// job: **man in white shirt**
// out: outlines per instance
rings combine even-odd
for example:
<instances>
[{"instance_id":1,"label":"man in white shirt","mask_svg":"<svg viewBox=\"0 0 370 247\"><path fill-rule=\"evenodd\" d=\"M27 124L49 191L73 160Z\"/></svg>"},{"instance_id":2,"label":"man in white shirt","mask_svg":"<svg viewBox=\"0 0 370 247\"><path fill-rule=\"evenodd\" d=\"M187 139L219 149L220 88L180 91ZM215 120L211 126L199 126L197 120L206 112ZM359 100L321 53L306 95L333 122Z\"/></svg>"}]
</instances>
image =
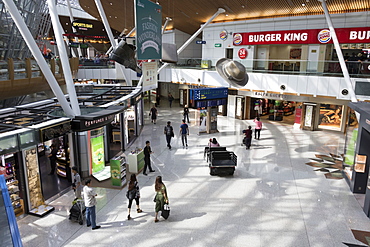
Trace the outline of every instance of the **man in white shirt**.
<instances>
[{"instance_id":1,"label":"man in white shirt","mask_svg":"<svg viewBox=\"0 0 370 247\"><path fill-rule=\"evenodd\" d=\"M82 190L82 187L80 175L78 174L78 170L76 166L74 166L72 167L73 179L73 183L72 188L74 189L75 193L75 198L78 199L82 198L81 194Z\"/></svg>"},{"instance_id":2,"label":"man in white shirt","mask_svg":"<svg viewBox=\"0 0 370 247\"><path fill-rule=\"evenodd\" d=\"M95 208L96 202L96 198L95 198L97 195L94 190L94 189L90 187L91 179L87 179L85 182L85 185L83 189L85 206L86 208L86 219L87 227L88 227L92 226L92 230L95 230L100 228L102 226L97 226L96 223L96 212Z\"/></svg>"}]
</instances>

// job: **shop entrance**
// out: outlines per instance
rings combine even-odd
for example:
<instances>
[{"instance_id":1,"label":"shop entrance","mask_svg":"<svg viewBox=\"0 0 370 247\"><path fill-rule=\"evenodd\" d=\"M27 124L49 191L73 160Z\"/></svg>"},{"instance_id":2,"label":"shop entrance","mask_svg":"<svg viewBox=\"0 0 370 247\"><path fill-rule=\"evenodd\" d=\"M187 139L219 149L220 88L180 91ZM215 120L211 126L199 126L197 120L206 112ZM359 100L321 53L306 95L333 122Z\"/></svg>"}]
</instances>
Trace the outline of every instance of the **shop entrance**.
<instances>
[{"instance_id":1,"label":"shop entrance","mask_svg":"<svg viewBox=\"0 0 370 247\"><path fill-rule=\"evenodd\" d=\"M253 119L259 117L264 120L277 121L281 121L285 123L293 125L295 121L295 109L303 103L291 101L285 101L269 99L251 98L250 111L250 118Z\"/></svg>"},{"instance_id":2,"label":"shop entrance","mask_svg":"<svg viewBox=\"0 0 370 247\"><path fill-rule=\"evenodd\" d=\"M38 144L38 155L40 171L42 191L45 199L46 200L59 193L67 188L71 186L70 158L69 157L69 147L68 136L67 135L49 140L43 143ZM54 158L56 163L54 172L52 172L52 168L54 160ZM52 150L52 145L54 145L56 149L56 154ZM56 157L51 156L56 155Z\"/></svg>"}]
</instances>

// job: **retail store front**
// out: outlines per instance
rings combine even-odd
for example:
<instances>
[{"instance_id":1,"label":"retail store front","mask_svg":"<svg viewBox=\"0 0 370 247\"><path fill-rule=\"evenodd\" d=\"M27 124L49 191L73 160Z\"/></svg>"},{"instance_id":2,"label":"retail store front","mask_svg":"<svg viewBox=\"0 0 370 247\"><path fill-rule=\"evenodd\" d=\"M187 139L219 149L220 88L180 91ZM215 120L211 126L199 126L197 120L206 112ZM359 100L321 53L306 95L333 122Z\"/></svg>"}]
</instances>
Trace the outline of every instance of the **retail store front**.
<instances>
[{"instance_id":1,"label":"retail store front","mask_svg":"<svg viewBox=\"0 0 370 247\"><path fill-rule=\"evenodd\" d=\"M28 213L38 216L43 216L55 209L45 203L45 199L42 192L40 170L37 154L37 140L36 131L31 129L20 129L18 130L10 131L0 135L0 147L1 151L0 160L0 174L4 175L10 196L15 215L18 216Z\"/></svg>"},{"instance_id":2,"label":"retail store front","mask_svg":"<svg viewBox=\"0 0 370 247\"><path fill-rule=\"evenodd\" d=\"M115 154L110 150L112 146L110 141L114 130L111 126L116 124L120 125L116 116L123 113L125 106L112 106L107 109L95 108L95 113L92 107L88 110L92 111L88 114L77 116L72 120L72 128L74 132L74 139L76 143L76 155L74 156L75 162L78 165L83 177L93 176L97 181L103 181L110 178L110 168L109 164L110 160ZM122 152L121 148L118 152Z\"/></svg>"},{"instance_id":3,"label":"retail store front","mask_svg":"<svg viewBox=\"0 0 370 247\"><path fill-rule=\"evenodd\" d=\"M72 137L71 130L70 119L66 118L60 118L32 126L36 130L38 131L40 140L37 146L38 161L40 169L41 182L43 195L46 200L58 194L66 189L71 187L72 180L71 171L71 167L72 167L70 159L71 152L70 145L71 135ZM53 152L53 146L57 150Z\"/></svg>"}]
</instances>

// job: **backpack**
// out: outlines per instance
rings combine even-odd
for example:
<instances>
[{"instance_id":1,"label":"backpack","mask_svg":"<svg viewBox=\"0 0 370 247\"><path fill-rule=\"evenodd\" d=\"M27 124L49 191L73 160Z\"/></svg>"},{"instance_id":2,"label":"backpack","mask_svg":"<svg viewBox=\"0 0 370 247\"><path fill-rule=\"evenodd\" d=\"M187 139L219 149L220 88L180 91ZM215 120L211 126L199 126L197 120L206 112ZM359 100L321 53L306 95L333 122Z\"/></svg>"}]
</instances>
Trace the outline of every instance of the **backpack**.
<instances>
[{"instance_id":1,"label":"backpack","mask_svg":"<svg viewBox=\"0 0 370 247\"><path fill-rule=\"evenodd\" d=\"M137 191L135 187L131 190L128 190L126 193L126 197L130 200L132 200L136 198Z\"/></svg>"}]
</instances>

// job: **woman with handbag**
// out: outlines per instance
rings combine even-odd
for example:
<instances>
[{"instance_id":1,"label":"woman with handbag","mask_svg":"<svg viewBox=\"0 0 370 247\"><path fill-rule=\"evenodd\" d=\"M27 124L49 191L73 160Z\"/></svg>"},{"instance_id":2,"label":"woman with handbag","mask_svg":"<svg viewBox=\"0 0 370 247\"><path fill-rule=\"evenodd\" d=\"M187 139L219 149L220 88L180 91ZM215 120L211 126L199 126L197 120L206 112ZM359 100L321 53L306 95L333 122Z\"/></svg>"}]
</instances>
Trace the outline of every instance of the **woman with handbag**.
<instances>
[{"instance_id":1,"label":"woman with handbag","mask_svg":"<svg viewBox=\"0 0 370 247\"><path fill-rule=\"evenodd\" d=\"M140 194L139 189L138 182L135 174L131 174L130 181L129 180L128 190L126 194L126 196L129 200L128 209L128 214L127 219L130 220L131 218L130 213L133 200L135 200L137 208L137 213L139 213L144 212L140 209L139 202Z\"/></svg>"},{"instance_id":2,"label":"woman with handbag","mask_svg":"<svg viewBox=\"0 0 370 247\"><path fill-rule=\"evenodd\" d=\"M155 185L156 196L155 197L155 218L154 222L158 222L158 213L159 211L163 211L165 203L168 204L168 198L166 188L162 181L162 177L161 176L157 176L156 178Z\"/></svg>"}]
</instances>

